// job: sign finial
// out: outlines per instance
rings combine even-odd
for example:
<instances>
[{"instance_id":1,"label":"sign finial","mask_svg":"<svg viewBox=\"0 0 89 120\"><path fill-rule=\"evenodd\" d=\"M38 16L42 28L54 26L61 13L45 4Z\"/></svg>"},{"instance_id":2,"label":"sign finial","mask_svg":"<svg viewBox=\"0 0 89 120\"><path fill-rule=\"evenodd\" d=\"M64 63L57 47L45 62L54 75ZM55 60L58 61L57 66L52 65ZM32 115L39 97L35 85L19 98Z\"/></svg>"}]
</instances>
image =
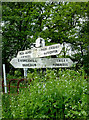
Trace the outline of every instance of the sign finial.
<instances>
[{"instance_id":1,"label":"sign finial","mask_svg":"<svg viewBox=\"0 0 89 120\"><path fill-rule=\"evenodd\" d=\"M36 47L44 47L45 45L45 40L43 38L39 37L36 39Z\"/></svg>"}]
</instances>

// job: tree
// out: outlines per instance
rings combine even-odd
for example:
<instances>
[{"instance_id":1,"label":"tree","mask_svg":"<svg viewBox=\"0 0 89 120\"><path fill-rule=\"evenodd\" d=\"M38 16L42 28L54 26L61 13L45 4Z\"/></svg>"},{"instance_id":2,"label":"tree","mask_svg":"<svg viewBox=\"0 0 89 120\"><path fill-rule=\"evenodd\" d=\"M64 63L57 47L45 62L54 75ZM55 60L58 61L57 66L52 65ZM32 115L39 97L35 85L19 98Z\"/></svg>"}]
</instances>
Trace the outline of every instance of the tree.
<instances>
[{"instance_id":1,"label":"tree","mask_svg":"<svg viewBox=\"0 0 89 120\"><path fill-rule=\"evenodd\" d=\"M84 64L84 68L88 76L89 76L89 2L87 2L87 19L86 23L83 27L81 31L83 33L84 33L86 40L85 39L86 45L86 53L83 58Z\"/></svg>"},{"instance_id":2,"label":"tree","mask_svg":"<svg viewBox=\"0 0 89 120\"><path fill-rule=\"evenodd\" d=\"M6 65L8 67L10 60L17 55L18 51L23 50L29 48L30 48L30 44L35 41L35 38L37 38L37 33L41 28L39 27L41 23L39 20L40 18L38 17L41 12L40 12L41 10L39 8L40 5L37 3L32 2L28 3L21 3L17 2L13 3L7 3L9 2L5 3L3 1L2 5L3 9L2 14L2 20L4 23L4 25L2 29L3 31L3 37L2 41L3 46L2 50L3 54L3 60L2 60ZM32 39L29 37L31 36L34 35L34 38ZM42 5L45 3L41 3ZM35 27L34 25L35 23ZM35 32L34 30L35 28ZM7 70L9 70L8 68Z\"/></svg>"},{"instance_id":3,"label":"tree","mask_svg":"<svg viewBox=\"0 0 89 120\"><path fill-rule=\"evenodd\" d=\"M76 61L81 60L81 56L83 59L84 54L83 51L86 50L86 45L87 47L86 41L86 37L85 33L82 32L83 29L86 25L86 21L81 23L80 19L85 19L87 16L87 3L66 2L39 2L41 3L36 2L22 3L21 2L9 3L8 2L2 4L3 9L2 14L2 21L4 22L3 31L3 50L2 48L3 54L3 60L7 66L8 66L11 59L17 55L18 51L30 48L30 44L34 42L39 36L46 40L46 45L57 43L70 43L74 51L76 50L81 52L80 53L72 55L74 56L73 60ZM66 52L64 51L65 54L64 55L66 58ZM50 43L49 41L50 39Z\"/></svg>"}]
</instances>

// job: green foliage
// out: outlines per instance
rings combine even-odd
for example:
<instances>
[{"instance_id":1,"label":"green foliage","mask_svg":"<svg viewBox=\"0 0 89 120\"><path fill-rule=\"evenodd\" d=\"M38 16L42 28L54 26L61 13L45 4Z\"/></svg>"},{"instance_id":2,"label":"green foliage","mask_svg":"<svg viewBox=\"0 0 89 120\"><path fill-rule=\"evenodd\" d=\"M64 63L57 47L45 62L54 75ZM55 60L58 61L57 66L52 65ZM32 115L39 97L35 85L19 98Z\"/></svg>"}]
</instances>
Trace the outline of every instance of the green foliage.
<instances>
[{"instance_id":1,"label":"green foliage","mask_svg":"<svg viewBox=\"0 0 89 120\"><path fill-rule=\"evenodd\" d=\"M23 77L21 77L22 75L20 71L21 70L16 70L15 69L14 74L15 75L7 74L7 79L19 79Z\"/></svg>"},{"instance_id":2,"label":"green foliage","mask_svg":"<svg viewBox=\"0 0 89 120\"><path fill-rule=\"evenodd\" d=\"M2 110L2 114L3 118L32 118L30 119L36 118L41 119L39 118L51 119L55 118L62 119L85 119L87 116L87 95L88 97L87 90L87 80L83 78L85 74L82 68L80 71L68 70L67 68L66 70L60 69L57 70L53 69L46 69L46 70L43 74L42 71L36 71L33 73L29 73L28 76L28 81L30 78L34 78L34 79L30 84L27 89L23 90L21 90L19 94L17 96L11 95L7 95L7 94L2 96L3 102Z\"/></svg>"},{"instance_id":3,"label":"green foliage","mask_svg":"<svg viewBox=\"0 0 89 120\"><path fill-rule=\"evenodd\" d=\"M72 51L78 51L78 54L74 54L74 61L79 61L79 65L80 63L82 65L81 61L82 62L81 58L84 58L84 50L86 54L86 48L88 44L88 31L89 31L87 26L89 26L87 23L86 19L89 15L87 14L89 13L88 6L89 3L87 2L79 3L81 2L3 2L2 5L2 23L3 21L4 25L2 25L3 36L2 37L2 62L5 62L7 72L9 72L12 67L9 63L11 59L17 55L18 51L23 50L29 48L30 50L30 47L31 43L35 42L35 41L39 36L45 39L46 43L46 45L49 45L57 43L64 43L62 42L71 43ZM83 19L84 21L82 22L79 20ZM48 42L49 39L51 39L51 42ZM30 37L33 36L33 38ZM45 28L46 26L46 30ZM76 37L77 35L77 39Z\"/></svg>"},{"instance_id":4,"label":"green foliage","mask_svg":"<svg viewBox=\"0 0 89 120\"><path fill-rule=\"evenodd\" d=\"M45 39L47 45L58 43L64 43L62 42L71 43L72 51L78 51L78 54L74 53L72 57L73 61L77 61L78 68L84 65L85 70L89 75L89 66L88 62L89 54L87 47L89 44L89 22L85 19L89 17L89 2L84 3L72 2L43 2L45 3L39 2L12 2L14 3L8 2L2 2L2 22L5 24L2 27L3 34L2 39L2 62L5 62L6 66L6 71L9 72L16 71L12 74L16 74L14 76L9 74L6 76L10 79L15 78L21 78L21 74L19 70L9 69L12 68L9 63L11 59L17 55L18 51L23 50L29 48L31 43L35 42L36 38L39 36ZM28 89L24 90L21 90L18 96L10 95L3 95L3 108L2 110L3 114L3 118L50 118L48 119L55 118L60 118L65 119L63 118L69 119L86 118L87 114L87 95L88 97L87 90L87 80L84 79L84 72L82 69L79 71L69 70L65 70L61 69L57 70L53 69L53 70L47 68L45 72L35 69L34 74L32 71L28 73L28 84ZM81 23L80 20L81 19L86 20ZM51 43L47 40L51 39ZM66 52L64 49L63 51L65 54ZM64 57L65 55L59 57ZM30 37L33 36L33 38Z\"/></svg>"}]
</instances>

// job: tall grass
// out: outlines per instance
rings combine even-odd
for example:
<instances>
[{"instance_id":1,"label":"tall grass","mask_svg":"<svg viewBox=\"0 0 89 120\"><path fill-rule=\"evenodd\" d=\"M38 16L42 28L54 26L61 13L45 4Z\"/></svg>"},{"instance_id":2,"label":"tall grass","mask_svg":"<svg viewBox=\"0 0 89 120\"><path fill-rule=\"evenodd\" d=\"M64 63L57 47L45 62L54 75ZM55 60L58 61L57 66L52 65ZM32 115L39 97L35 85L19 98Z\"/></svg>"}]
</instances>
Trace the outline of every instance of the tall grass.
<instances>
[{"instance_id":1,"label":"tall grass","mask_svg":"<svg viewBox=\"0 0 89 120\"><path fill-rule=\"evenodd\" d=\"M50 69L45 69L47 70L43 73L42 71L38 72L36 71L33 73L29 72L28 75L28 88L24 90L22 89L19 94L19 95L16 96L12 95L3 95L3 105L2 114L3 118L46 118L51 119L55 118L62 119L86 119L88 115L87 112L87 95L88 97L87 90L87 79L84 79L84 72L82 68L80 71L76 71L67 69L66 70L60 69L56 70ZM30 83L30 79L34 79L31 81Z\"/></svg>"}]
</instances>

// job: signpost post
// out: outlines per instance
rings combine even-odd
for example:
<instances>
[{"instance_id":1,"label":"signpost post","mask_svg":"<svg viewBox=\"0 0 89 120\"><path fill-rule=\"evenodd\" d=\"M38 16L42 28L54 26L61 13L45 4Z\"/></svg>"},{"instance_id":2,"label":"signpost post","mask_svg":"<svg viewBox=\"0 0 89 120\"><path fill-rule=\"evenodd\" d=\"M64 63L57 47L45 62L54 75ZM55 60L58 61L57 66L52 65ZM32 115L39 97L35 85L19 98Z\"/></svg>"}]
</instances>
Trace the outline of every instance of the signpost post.
<instances>
[{"instance_id":1,"label":"signpost post","mask_svg":"<svg viewBox=\"0 0 89 120\"><path fill-rule=\"evenodd\" d=\"M23 68L24 72L24 78L28 77L27 76L27 68Z\"/></svg>"},{"instance_id":2,"label":"signpost post","mask_svg":"<svg viewBox=\"0 0 89 120\"><path fill-rule=\"evenodd\" d=\"M22 58L14 58L9 62L11 63L13 67L18 68L56 68L63 67L61 68L67 67L71 67L71 66L73 63L71 59L69 58L24 58L26 59Z\"/></svg>"}]
</instances>

